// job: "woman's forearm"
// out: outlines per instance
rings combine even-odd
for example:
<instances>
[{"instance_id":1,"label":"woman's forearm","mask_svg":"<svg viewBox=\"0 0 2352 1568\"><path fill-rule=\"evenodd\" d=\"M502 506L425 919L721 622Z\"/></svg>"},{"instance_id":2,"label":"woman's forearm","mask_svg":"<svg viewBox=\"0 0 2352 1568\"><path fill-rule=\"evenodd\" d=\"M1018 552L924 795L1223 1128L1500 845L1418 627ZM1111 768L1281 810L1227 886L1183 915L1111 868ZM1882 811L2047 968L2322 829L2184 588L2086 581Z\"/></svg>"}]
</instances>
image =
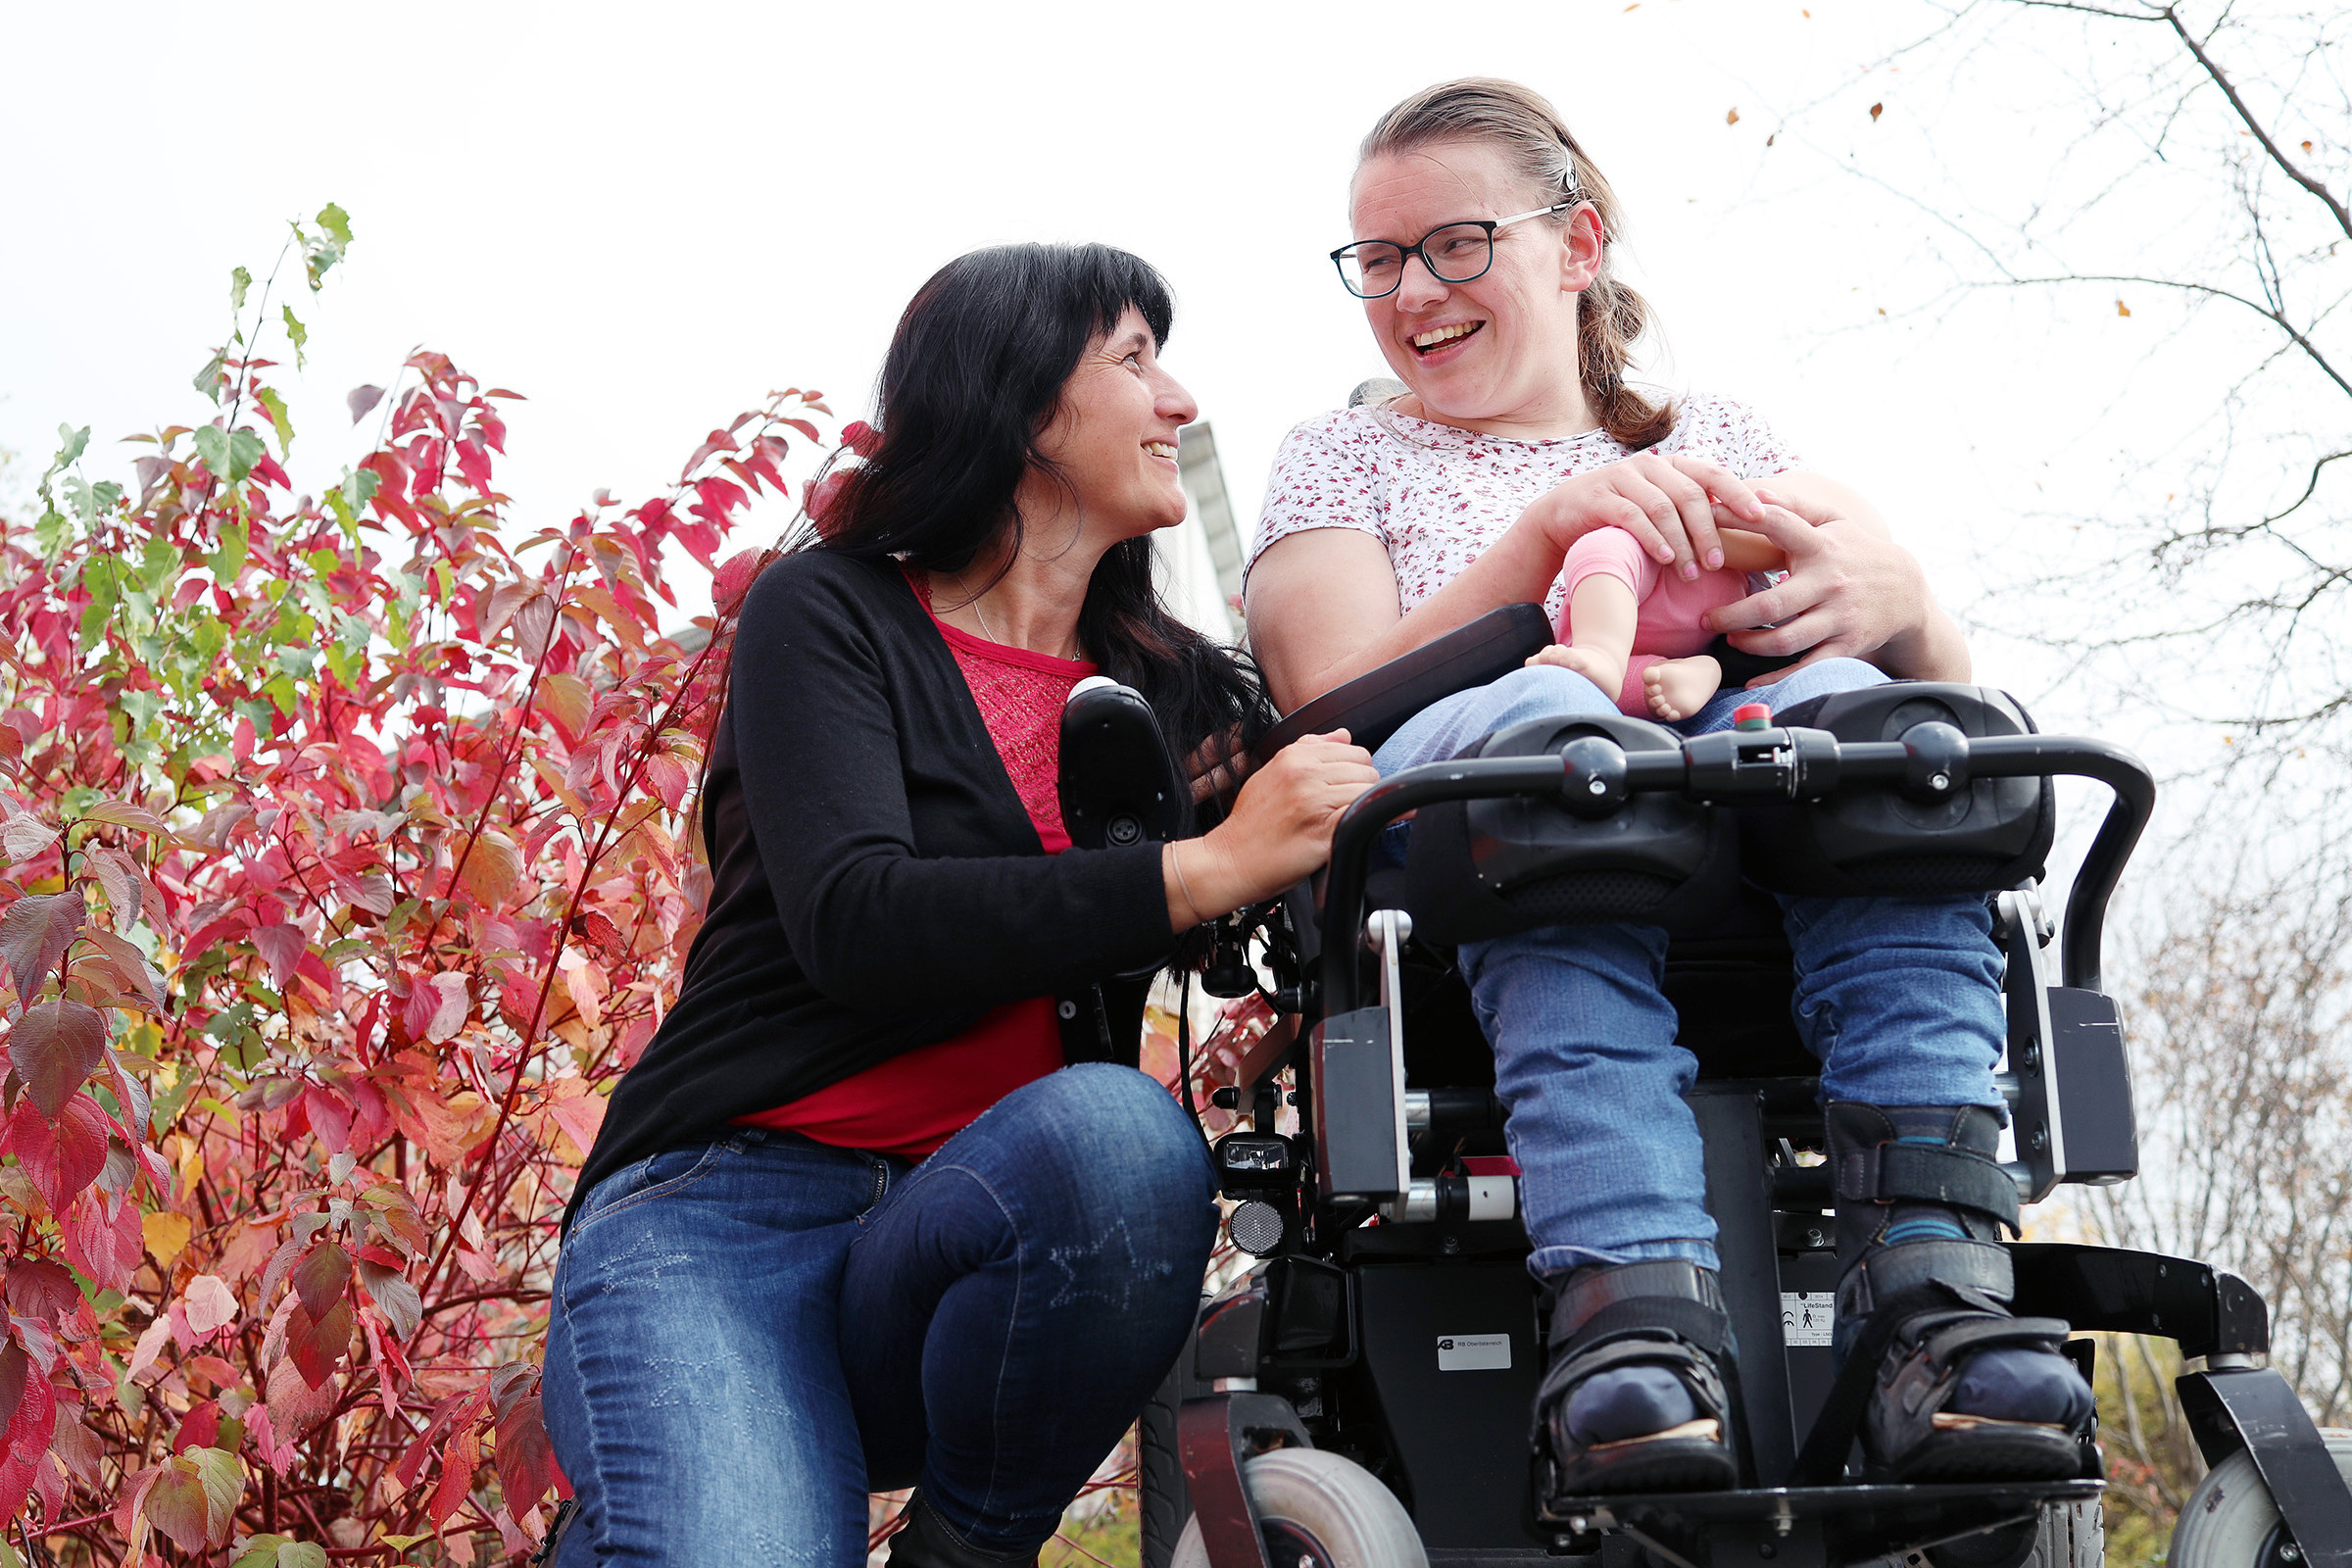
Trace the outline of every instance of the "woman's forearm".
<instances>
[{"instance_id":1,"label":"woman's forearm","mask_svg":"<svg viewBox=\"0 0 2352 1568\"><path fill-rule=\"evenodd\" d=\"M1251 568L1247 605L1251 645L1278 709L1287 712L1503 605L1543 601L1557 578L1568 542L1546 519L1524 517L1458 575L1407 614L1398 614L1396 577L1382 543L1371 535L1334 528L1292 534L1269 547Z\"/></svg>"},{"instance_id":2,"label":"woman's forearm","mask_svg":"<svg viewBox=\"0 0 2352 1568\"><path fill-rule=\"evenodd\" d=\"M1964 635L1957 623L1939 605L1929 599L1919 624L1889 640L1870 661L1896 678L1965 682L1972 679L1973 663Z\"/></svg>"}]
</instances>

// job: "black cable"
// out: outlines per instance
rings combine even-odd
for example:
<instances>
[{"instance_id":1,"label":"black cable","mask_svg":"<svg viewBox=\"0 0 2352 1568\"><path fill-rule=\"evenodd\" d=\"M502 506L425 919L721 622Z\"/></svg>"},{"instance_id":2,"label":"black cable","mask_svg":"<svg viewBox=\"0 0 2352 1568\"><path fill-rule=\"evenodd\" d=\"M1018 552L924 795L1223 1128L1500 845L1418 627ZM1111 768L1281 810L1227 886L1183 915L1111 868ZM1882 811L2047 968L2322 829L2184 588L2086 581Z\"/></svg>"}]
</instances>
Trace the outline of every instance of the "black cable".
<instances>
[{"instance_id":1,"label":"black cable","mask_svg":"<svg viewBox=\"0 0 2352 1568\"><path fill-rule=\"evenodd\" d=\"M1188 968L1180 978L1177 1042L1181 1099L1192 1124L1206 1145L1207 1137L1195 1100L1190 1068L1191 1037L1189 1014L1189 995L1192 976Z\"/></svg>"}]
</instances>

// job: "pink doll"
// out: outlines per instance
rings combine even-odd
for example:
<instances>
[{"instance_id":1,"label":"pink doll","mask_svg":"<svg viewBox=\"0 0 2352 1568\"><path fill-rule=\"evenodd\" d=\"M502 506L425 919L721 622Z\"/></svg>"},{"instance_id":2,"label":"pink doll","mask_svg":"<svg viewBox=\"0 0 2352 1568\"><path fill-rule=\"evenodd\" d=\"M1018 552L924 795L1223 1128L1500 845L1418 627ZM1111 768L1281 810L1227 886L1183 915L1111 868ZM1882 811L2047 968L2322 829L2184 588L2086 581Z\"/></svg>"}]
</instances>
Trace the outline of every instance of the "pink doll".
<instances>
[{"instance_id":1,"label":"pink doll","mask_svg":"<svg viewBox=\"0 0 2352 1568\"><path fill-rule=\"evenodd\" d=\"M1720 530L1726 564L1688 580L1661 570L1628 531L1605 526L1584 534L1569 549L1562 567L1567 602L1554 629L1561 642L1538 652L1526 662L1558 664L1583 674L1616 698L1621 712L1669 722L1691 717L1717 693L1723 679L1720 662L1704 652L1716 635L1704 625L1703 612L1748 595L1747 572L1786 569L1786 557L1761 534L1736 529Z\"/></svg>"}]
</instances>

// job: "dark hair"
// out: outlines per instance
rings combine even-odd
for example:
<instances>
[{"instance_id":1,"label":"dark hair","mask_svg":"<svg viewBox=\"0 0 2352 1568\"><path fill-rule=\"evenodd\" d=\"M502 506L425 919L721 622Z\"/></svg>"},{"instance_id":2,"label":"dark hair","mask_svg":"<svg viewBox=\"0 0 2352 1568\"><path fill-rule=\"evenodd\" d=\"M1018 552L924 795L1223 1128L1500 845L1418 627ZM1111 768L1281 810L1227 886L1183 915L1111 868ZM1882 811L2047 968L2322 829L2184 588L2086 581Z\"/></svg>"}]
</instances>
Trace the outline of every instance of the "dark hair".
<instances>
[{"instance_id":1,"label":"dark hair","mask_svg":"<svg viewBox=\"0 0 2352 1568\"><path fill-rule=\"evenodd\" d=\"M1008 530L1016 552L1024 529L1014 491L1028 468L1055 471L1037 444L1084 352L1134 306L1163 344L1173 317L1169 289L1156 270L1134 255L1101 244L1031 244L984 248L948 263L921 287L900 318L880 378L875 436L822 507L813 532L794 547L829 549L865 560L893 559L933 571L957 574ZM1077 626L1082 645L1105 675L1136 688L1150 702L1179 758L1238 723L1251 740L1272 716L1248 661L1176 619L1153 587L1152 541L1145 537L1120 542L1103 555L1091 578Z\"/></svg>"}]
</instances>

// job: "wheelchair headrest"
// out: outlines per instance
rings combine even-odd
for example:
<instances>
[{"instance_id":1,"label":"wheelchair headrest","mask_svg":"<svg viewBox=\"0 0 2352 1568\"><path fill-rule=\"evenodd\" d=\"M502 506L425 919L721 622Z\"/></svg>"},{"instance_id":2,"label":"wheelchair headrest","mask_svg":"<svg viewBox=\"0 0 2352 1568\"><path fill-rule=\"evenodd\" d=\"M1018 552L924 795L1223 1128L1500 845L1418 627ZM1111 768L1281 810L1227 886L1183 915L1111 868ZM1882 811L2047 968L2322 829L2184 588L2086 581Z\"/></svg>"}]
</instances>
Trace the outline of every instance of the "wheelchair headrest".
<instances>
[{"instance_id":1,"label":"wheelchair headrest","mask_svg":"<svg viewBox=\"0 0 2352 1568\"><path fill-rule=\"evenodd\" d=\"M1192 830L1191 794L1149 703L1134 690L1099 674L1077 682L1065 702L1060 721L1058 787L1062 818L1075 848L1095 849L1181 839Z\"/></svg>"}]
</instances>

